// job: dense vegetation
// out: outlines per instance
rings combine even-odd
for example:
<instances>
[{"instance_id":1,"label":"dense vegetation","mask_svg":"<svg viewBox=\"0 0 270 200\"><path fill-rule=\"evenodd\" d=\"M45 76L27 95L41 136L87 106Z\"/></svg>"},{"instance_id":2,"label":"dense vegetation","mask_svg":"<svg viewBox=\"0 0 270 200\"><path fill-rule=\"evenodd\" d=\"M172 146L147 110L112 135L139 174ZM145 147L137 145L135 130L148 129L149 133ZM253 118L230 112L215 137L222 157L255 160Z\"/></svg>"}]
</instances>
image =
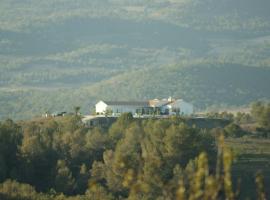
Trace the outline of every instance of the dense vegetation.
<instances>
[{"instance_id":1,"label":"dense vegetation","mask_svg":"<svg viewBox=\"0 0 270 200\"><path fill-rule=\"evenodd\" d=\"M251 113L208 113L206 121L219 118L232 122L225 127L207 128L199 128L192 124L190 119L175 117L168 119L133 119L130 114L124 114L111 126L86 128L77 114L53 118L36 118L26 121L13 121L7 118L18 120L40 115L45 112L70 111L75 107L77 112L80 106L83 113L89 113L95 102L101 99L120 100L142 100L172 96L182 98L193 103L200 110L215 105L219 107L247 105L256 100L270 100L270 29L269 0L116 0L48 0L44 1L28 0L0 0L0 121L0 182L0 199L7 200L69 200L103 199L119 200L216 199L269 199L270 173L270 104L259 102L252 104Z\"/></svg>"},{"instance_id":2,"label":"dense vegetation","mask_svg":"<svg viewBox=\"0 0 270 200\"><path fill-rule=\"evenodd\" d=\"M259 133L242 129L238 118L232 118L232 123L224 128L208 129L200 129L186 124L187 119L176 117L169 119L133 119L131 114L123 114L112 126L87 128L82 123L78 115L57 118L35 119L28 121L21 121L16 123L9 119L0 124L0 169L0 199L14 200L21 199L118 199L183 199L187 198L198 199L211 197L213 199L227 197L228 199L249 197L255 198L256 192L256 184L250 180L243 183L240 189L245 191L251 184L255 185L246 193L238 193L236 183L237 178L246 178L243 162L235 165L235 170L242 170L241 176L237 174L231 174L233 158L232 153L225 145L223 135L229 138L236 138L255 136L262 137ZM268 182L269 169L257 176L257 190L262 199L265 194L262 175L265 175ZM250 116L252 122L256 122L255 117L257 117L255 110L259 108L265 113L270 113L266 104L259 103L253 106L254 115ZM236 157L243 158L239 145L233 146L233 150ZM247 172L252 176L263 166L257 168ZM260 119L268 120L269 125L269 118L264 114ZM266 127L259 120L258 127ZM223 113L224 119L228 118L230 114ZM242 119L248 118L243 115Z\"/></svg>"},{"instance_id":3,"label":"dense vegetation","mask_svg":"<svg viewBox=\"0 0 270 200\"><path fill-rule=\"evenodd\" d=\"M270 43L269 4L268 0L255 1L251 0L183 0L179 1L169 0L139 1L113 0L93 0L89 2L64 0L57 2L50 0L39 2L32 0L1 0L0 8L0 118L10 117L14 119L28 118L45 112L66 111L77 105L81 105L83 113L89 113L90 108L100 99L123 100L144 100L150 98L161 98L172 96L183 98L194 103L197 108L202 109L212 104L223 105L242 105L258 99L269 99L270 63L269 57Z\"/></svg>"},{"instance_id":4,"label":"dense vegetation","mask_svg":"<svg viewBox=\"0 0 270 200\"><path fill-rule=\"evenodd\" d=\"M39 191L48 192L52 189L59 193L63 193L67 195L84 194L88 187L88 183L92 182L109 191L116 197L128 197L128 191L124 184L126 173L131 173L137 176L141 176L153 191L158 188L162 189L162 184L167 182L173 178L173 169L178 165L185 166L190 159L194 159L201 151L207 151L211 156L214 152L214 141L210 134L204 131L187 127L178 120L173 121L135 121L128 115L124 115L107 131L96 128L90 130L82 127L78 118L73 116L57 121L53 119L22 123L21 126L9 120L1 124L1 181L10 178L33 185ZM88 172L91 168L91 174Z\"/></svg>"}]
</instances>

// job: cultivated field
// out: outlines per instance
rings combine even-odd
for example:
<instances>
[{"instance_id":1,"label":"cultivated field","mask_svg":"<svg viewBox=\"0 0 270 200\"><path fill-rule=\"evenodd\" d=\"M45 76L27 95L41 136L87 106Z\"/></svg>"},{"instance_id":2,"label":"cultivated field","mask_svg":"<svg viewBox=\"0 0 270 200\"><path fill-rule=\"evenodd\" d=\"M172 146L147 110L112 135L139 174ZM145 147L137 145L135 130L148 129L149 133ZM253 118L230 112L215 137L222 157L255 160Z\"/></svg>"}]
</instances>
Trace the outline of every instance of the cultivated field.
<instances>
[{"instance_id":1,"label":"cultivated field","mask_svg":"<svg viewBox=\"0 0 270 200\"><path fill-rule=\"evenodd\" d=\"M227 139L226 142L233 150L235 153L235 162L233 166L233 176L236 183L239 178L241 179L241 193L240 195L241 199L246 199L247 195L251 199L255 199L254 188L256 187L255 180L255 174L258 172L262 172L264 179L265 189L268 197L270 194L270 139L266 139L264 138L260 139L250 138L234 138L232 139Z\"/></svg>"}]
</instances>

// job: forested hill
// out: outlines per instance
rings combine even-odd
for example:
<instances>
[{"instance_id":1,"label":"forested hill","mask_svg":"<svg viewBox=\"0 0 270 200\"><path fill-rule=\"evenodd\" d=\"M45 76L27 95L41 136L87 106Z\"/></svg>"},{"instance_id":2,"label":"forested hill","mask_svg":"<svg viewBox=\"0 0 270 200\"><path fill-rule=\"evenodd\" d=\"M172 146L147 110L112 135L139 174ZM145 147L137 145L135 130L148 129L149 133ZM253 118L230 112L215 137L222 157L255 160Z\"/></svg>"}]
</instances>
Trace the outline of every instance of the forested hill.
<instances>
[{"instance_id":1,"label":"forested hill","mask_svg":"<svg viewBox=\"0 0 270 200\"><path fill-rule=\"evenodd\" d=\"M242 105L260 99L269 99L270 93L268 86L270 82L270 2L266 0L156 0L149 1L135 0L93 0L89 1L79 0L44 1L24 0L1 0L0 8L0 119L10 117L19 119L31 117L47 111L53 112L65 110L69 111L75 106L82 106L82 112L87 113L97 100L101 99L142 100L150 98L163 98L169 96L181 97L194 103L197 108L205 108L214 104L219 105Z\"/></svg>"}]
</instances>

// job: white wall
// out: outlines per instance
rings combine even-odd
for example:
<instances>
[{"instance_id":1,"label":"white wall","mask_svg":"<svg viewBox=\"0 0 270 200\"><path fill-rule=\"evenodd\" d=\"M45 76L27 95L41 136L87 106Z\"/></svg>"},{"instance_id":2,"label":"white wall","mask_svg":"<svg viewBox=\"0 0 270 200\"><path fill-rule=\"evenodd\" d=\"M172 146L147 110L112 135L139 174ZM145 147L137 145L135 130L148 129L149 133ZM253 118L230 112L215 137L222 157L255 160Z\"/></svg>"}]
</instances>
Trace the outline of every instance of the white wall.
<instances>
[{"instance_id":1,"label":"white wall","mask_svg":"<svg viewBox=\"0 0 270 200\"><path fill-rule=\"evenodd\" d=\"M105 102L101 101L99 101L96 105L96 113L103 114L105 114L107 109L112 111L112 114L117 115L117 114L130 112L130 113L134 114L136 113L136 109L140 108L136 106L132 106L112 105L108 106ZM175 109L180 109L180 115L189 115L193 114L194 110L193 105L184 101L180 99L178 100L177 100L171 104L165 106L161 108L163 112L165 109L169 109L169 114L172 115L177 113L171 112Z\"/></svg>"},{"instance_id":2,"label":"white wall","mask_svg":"<svg viewBox=\"0 0 270 200\"><path fill-rule=\"evenodd\" d=\"M96 106L96 113L103 114L105 114L106 110L108 106L105 102L101 101L100 101L96 104L95 108Z\"/></svg>"},{"instance_id":3,"label":"white wall","mask_svg":"<svg viewBox=\"0 0 270 200\"><path fill-rule=\"evenodd\" d=\"M136 106L128 106L124 105L126 106L118 105L108 105L104 102L103 101L99 101L96 105L95 107L96 109L96 113L103 114L107 113L106 112L106 110L108 110L112 111L113 116L115 114L117 115L119 113L125 113L129 112L133 114L137 113L136 112L136 108L137 109L139 108Z\"/></svg>"},{"instance_id":4,"label":"white wall","mask_svg":"<svg viewBox=\"0 0 270 200\"><path fill-rule=\"evenodd\" d=\"M184 101L180 99L181 100L176 100L172 105L172 109L175 109L180 108L180 114L183 115L190 115L194 113L194 109L193 105Z\"/></svg>"}]
</instances>

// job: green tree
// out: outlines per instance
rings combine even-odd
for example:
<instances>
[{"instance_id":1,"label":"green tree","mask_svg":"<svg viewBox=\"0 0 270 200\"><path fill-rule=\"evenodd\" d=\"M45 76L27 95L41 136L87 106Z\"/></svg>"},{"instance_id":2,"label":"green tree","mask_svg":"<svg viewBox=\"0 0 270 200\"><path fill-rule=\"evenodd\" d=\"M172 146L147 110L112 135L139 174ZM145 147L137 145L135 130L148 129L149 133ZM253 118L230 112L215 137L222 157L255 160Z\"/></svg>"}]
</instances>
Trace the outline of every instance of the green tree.
<instances>
[{"instance_id":1,"label":"green tree","mask_svg":"<svg viewBox=\"0 0 270 200\"><path fill-rule=\"evenodd\" d=\"M87 199L100 200L112 200L117 199L107 190L106 189L106 188L101 185L97 183L94 182L89 185L89 189L87 190L86 195Z\"/></svg>"},{"instance_id":2,"label":"green tree","mask_svg":"<svg viewBox=\"0 0 270 200\"><path fill-rule=\"evenodd\" d=\"M257 120L259 120L264 110L264 104L261 102L256 102L252 104L251 107L251 113L253 117Z\"/></svg>"},{"instance_id":3,"label":"green tree","mask_svg":"<svg viewBox=\"0 0 270 200\"><path fill-rule=\"evenodd\" d=\"M232 123L230 124L224 128L225 134L225 136L230 137L241 137L245 135L247 133L241 129L241 127L233 123Z\"/></svg>"},{"instance_id":4,"label":"green tree","mask_svg":"<svg viewBox=\"0 0 270 200\"><path fill-rule=\"evenodd\" d=\"M3 200L31 200L42 199L46 200L47 199L45 195L43 196L37 193L34 188L33 186L26 184L22 184L12 180L6 180L4 183L0 184L0 198Z\"/></svg>"},{"instance_id":5,"label":"green tree","mask_svg":"<svg viewBox=\"0 0 270 200\"><path fill-rule=\"evenodd\" d=\"M267 103L257 102L253 104L252 103L252 107L251 111L252 115L255 119L259 125L261 127L267 130L270 130L270 103L266 104Z\"/></svg>"},{"instance_id":6,"label":"green tree","mask_svg":"<svg viewBox=\"0 0 270 200\"><path fill-rule=\"evenodd\" d=\"M52 186L53 182L53 170L55 166L57 159L57 152L53 148L53 143L54 135L57 131L57 126L54 122L49 120L47 123L33 122L28 123L23 125L24 133L22 144L20 147L19 157L21 161L21 174L20 172L21 179L25 180L26 182L36 186L40 190L44 190Z\"/></svg>"},{"instance_id":7,"label":"green tree","mask_svg":"<svg viewBox=\"0 0 270 200\"><path fill-rule=\"evenodd\" d=\"M74 187L75 187L75 193L78 194L82 194L80 195L84 194L88 187L88 185L89 173L87 168L85 164L82 164L80 168L80 170L79 174L76 179L76 183Z\"/></svg>"},{"instance_id":8,"label":"green tree","mask_svg":"<svg viewBox=\"0 0 270 200\"><path fill-rule=\"evenodd\" d=\"M74 107L75 115L77 115L78 117L79 113L79 112L81 108L80 106L76 106Z\"/></svg>"},{"instance_id":9,"label":"green tree","mask_svg":"<svg viewBox=\"0 0 270 200\"><path fill-rule=\"evenodd\" d=\"M124 132L127 127L133 122L133 115L130 113L123 113L111 127L110 126L109 132L109 136L113 139L114 143L115 143L124 136Z\"/></svg>"},{"instance_id":10,"label":"green tree","mask_svg":"<svg viewBox=\"0 0 270 200\"><path fill-rule=\"evenodd\" d=\"M55 185L55 190L58 192L71 195L72 193L73 195L75 181L73 177L72 178L72 173L66 164L67 163L63 160L58 160L56 168Z\"/></svg>"},{"instance_id":11,"label":"green tree","mask_svg":"<svg viewBox=\"0 0 270 200\"><path fill-rule=\"evenodd\" d=\"M22 131L20 126L19 126L11 120L7 120L3 123L0 123L0 182L6 179L7 178L19 178L17 177L16 177L18 172L16 168L17 168L18 164L17 153L18 155L18 148L20 144L21 146L22 140Z\"/></svg>"}]
</instances>

